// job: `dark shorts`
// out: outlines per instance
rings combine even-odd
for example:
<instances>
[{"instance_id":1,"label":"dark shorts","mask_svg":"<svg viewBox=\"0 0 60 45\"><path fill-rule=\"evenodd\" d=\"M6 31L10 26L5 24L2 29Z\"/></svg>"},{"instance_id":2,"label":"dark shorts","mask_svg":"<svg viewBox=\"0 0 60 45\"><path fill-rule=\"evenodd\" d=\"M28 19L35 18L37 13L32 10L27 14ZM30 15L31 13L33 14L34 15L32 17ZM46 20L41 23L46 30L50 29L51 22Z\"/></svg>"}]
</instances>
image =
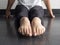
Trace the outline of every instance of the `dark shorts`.
<instances>
[{"instance_id":1,"label":"dark shorts","mask_svg":"<svg viewBox=\"0 0 60 45\"><path fill-rule=\"evenodd\" d=\"M20 19L23 17L28 17L31 22L33 18L36 17L40 17L38 18L43 19L44 13L44 11L42 7L40 6L36 6L32 7L29 11L24 5L17 5L15 9L15 25L17 29L18 29L18 28L20 25Z\"/></svg>"}]
</instances>

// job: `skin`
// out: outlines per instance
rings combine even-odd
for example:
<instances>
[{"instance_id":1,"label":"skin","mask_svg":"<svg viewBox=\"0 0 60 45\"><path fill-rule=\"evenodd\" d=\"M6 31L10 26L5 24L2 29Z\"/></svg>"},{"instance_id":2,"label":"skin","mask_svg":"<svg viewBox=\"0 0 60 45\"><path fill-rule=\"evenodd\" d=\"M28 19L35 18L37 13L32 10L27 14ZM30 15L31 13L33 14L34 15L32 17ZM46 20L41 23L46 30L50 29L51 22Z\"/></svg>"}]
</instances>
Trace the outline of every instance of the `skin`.
<instances>
[{"instance_id":1,"label":"skin","mask_svg":"<svg viewBox=\"0 0 60 45\"><path fill-rule=\"evenodd\" d=\"M55 15L54 15L50 5L50 0L44 0L44 2L48 10L51 17L54 18L55 18Z\"/></svg>"},{"instance_id":2,"label":"skin","mask_svg":"<svg viewBox=\"0 0 60 45\"><path fill-rule=\"evenodd\" d=\"M8 2L6 10L6 18L8 18L11 14L10 10L12 6L15 1L15 0L10 1L12 0L8 0Z\"/></svg>"},{"instance_id":3,"label":"skin","mask_svg":"<svg viewBox=\"0 0 60 45\"><path fill-rule=\"evenodd\" d=\"M18 29L19 32L22 33L22 35L31 36L32 36L32 31L29 19L27 17L23 17L22 19L21 17L20 23L20 27Z\"/></svg>"},{"instance_id":4,"label":"skin","mask_svg":"<svg viewBox=\"0 0 60 45\"><path fill-rule=\"evenodd\" d=\"M32 28L32 32L33 36L38 36L44 33L45 32L45 28L41 23L41 19L37 17L33 18L33 19L31 23Z\"/></svg>"},{"instance_id":5,"label":"skin","mask_svg":"<svg viewBox=\"0 0 60 45\"><path fill-rule=\"evenodd\" d=\"M22 17L20 21L21 24L19 28L18 27L18 31L23 35L28 36L35 36L43 34L45 32L45 28L41 23L41 19L37 17L35 17L33 18L31 24L30 22L28 18L29 17ZM6 17L7 19L10 15L10 10L12 6L15 1L15 0L10 1L12 0L8 0L8 4L6 10ZM50 0L44 0L44 2L48 10L51 17L54 18L56 17L54 16L50 5Z\"/></svg>"}]
</instances>

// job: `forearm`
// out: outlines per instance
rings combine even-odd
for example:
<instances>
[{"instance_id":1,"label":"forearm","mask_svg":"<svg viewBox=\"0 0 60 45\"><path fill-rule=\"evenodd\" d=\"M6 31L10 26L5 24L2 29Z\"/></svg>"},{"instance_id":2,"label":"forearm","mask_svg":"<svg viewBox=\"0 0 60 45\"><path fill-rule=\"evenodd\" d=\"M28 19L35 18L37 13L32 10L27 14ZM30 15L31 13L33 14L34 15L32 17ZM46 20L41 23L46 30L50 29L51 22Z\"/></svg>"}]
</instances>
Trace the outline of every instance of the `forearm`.
<instances>
[{"instance_id":1,"label":"forearm","mask_svg":"<svg viewBox=\"0 0 60 45\"><path fill-rule=\"evenodd\" d=\"M51 10L50 0L44 0L44 2L51 16L52 14L53 16L52 8Z\"/></svg>"},{"instance_id":2,"label":"forearm","mask_svg":"<svg viewBox=\"0 0 60 45\"><path fill-rule=\"evenodd\" d=\"M8 12L11 8L15 0L8 0L8 2L6 10L8 10Z\"/></svg>"}]
</instances>

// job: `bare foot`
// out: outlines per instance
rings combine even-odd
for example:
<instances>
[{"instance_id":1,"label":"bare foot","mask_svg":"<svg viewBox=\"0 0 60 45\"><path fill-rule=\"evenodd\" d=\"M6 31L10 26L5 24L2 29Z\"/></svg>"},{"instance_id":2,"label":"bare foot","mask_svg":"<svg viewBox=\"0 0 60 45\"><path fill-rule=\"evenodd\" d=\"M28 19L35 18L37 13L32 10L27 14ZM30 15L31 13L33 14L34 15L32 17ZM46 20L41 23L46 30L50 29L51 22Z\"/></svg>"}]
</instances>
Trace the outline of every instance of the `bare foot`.
<instances>
[{"instance_id":1,"label":"bare foot","mask_svg":"<svg viewBox=\"0 0 60 45\"><path fill-rule=\"evenodd\" d=\"M32 32L33 36L35 36L43 34L45 32L45 28L41 23L41 19L37 17L33 18L33 19L31 23L32 28Z\"/></svg>"},{"instance_id":2,"label":"bare foot","mask_svg":"<svg viewBox=\"0 0 60 45\"><path fill-rule=\"evenodd\" d=\"M32 36L32 32L30 22L28 18L26 17L22 17L22 19L20 21L20 26L18 30L22 35L28 36Z\"/></svg>"}]
</instances>

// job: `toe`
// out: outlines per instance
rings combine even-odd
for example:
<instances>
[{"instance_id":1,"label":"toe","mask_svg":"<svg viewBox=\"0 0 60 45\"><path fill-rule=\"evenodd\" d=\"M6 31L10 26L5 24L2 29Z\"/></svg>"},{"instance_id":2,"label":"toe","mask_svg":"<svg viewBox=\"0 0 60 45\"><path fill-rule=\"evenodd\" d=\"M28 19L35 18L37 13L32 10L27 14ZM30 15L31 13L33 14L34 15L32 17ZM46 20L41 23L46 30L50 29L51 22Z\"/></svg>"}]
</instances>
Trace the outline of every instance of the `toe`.
<instances>
[{"instance_id":1,"label":"toe","mask_svg":"<svg viewBox=\"0 0 60 45\"><path fill-rule=\"evenodd\" d=\"M43 27L43 34L45 31L45 27Z\"/></svg>"},{"instance_id":2,"label":"toe","mask_svg":"<svg viewBox=\"0 0 60 45\"><path fill-rule=\"evenodd\" d=\"M40 31L41 32L39 28L38 29L38 35L40 35Z\"/></svg>"},{"instance_id":3,"label":"toe","mask_svg":"<svg viewBox=\"0 0 60 45\"><path fill-rule=\"evenodd\" d=\"M39 28L37 26L36 30L36 34L39 35Z\"/></svg>"},{"instance_id":4,"label":"toe","mask_svg":"<svg viewBox=\"0 0 60 45\"><path fill-rule=\"evenodd\" d=\"M29 36L29 28L26 28L25 35L28 36Z\"/></svg>"},{"instance_id":5,"label":"toe","mask_svg":"<svg viewBox=\"0 0 60 45\"><path fill-rule=\"evenodd\" d=\"M30 35L29 34L29 30L27 28L26 30L26 36Z\"/></svg>"},{"instance_id":6,"label":"toe","mask_svg":"<svg viewBox=\"0 0 60 45\"><path fill-rule=\"evenodd\" d=\"M22 33L22 30L19 26L18 32L21 33Z\"/></svg>"},{"instance_id":7,"label":"toe","mask_svg":"<svg viewBox=\"0 0 60 45\"><path fill-rule=\"evenodd\" d=\"M33 36L37 36L36 29L34 27L33 32Z\"/></svg>"},{"instance_id":8,"label":"toe","mask_svg":"<svg viewBox=\"0 0 60 45\"><path fill-rule=\"evenodd\" d=\"M45 27L43 25L41 28L41 33L42 35L45 31Z\"/></svg>"},{"instance_id":9,"label":"toe","mask_svg":"<svg viewBox=\"0 0 60 45\"><path fill-rule=\"evenodd\" d=\"M24 28L22 26L21 31L22 35L24 35Z\"/></svg>"},{"instance_id":10,"label":"toe","mask_svg":"<svg viewBox=\"0 0 60 45\"><path fill-rule=\"evenodd\" d=\"M24 36L25 34L25 28L23 28L22 33Z\"/></svg>"},{"instance_id":11,"label":"toe","mask_svg":"<svg viewBox=\"0 0 60 45\"><path fill-rule=\"evenodd\" d=\"M29 29L29 36L32 36L32 31L30 26Z\"/></svg>"}]
</instances>

